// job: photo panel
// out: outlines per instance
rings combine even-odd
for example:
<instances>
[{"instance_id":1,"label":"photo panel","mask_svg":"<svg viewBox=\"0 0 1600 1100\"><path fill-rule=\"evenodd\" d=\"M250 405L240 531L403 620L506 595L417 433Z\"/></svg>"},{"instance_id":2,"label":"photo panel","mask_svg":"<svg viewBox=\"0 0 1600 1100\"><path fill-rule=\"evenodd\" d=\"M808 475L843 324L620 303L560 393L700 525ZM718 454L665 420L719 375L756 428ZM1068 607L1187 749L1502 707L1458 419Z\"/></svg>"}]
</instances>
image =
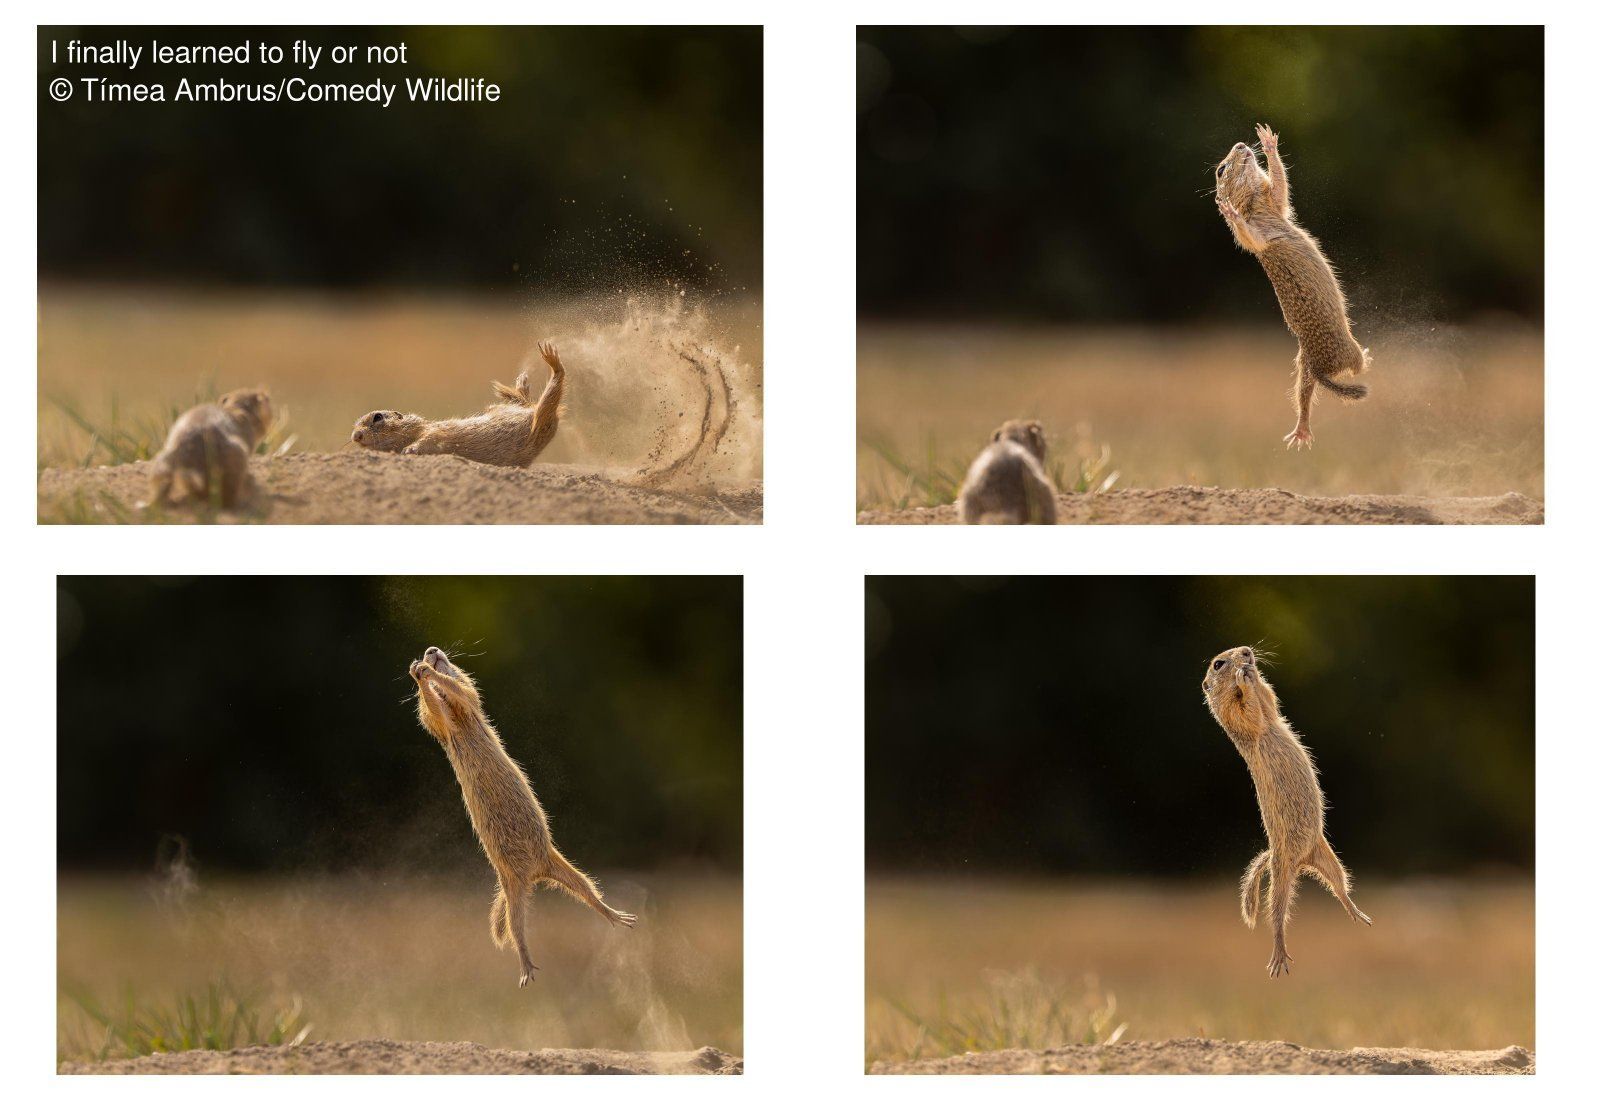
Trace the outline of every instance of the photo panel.
<instances>
[{"instance_id":1,"label":"photo panel","mask_svg":"<svg viewBox=\"0 0 1600 1100\"><path fill-rule=\"evenodd\" d=\"M857 507L859 523L1539 524L1544 518L1544 27L1395 26L979 27L857 27Z\"/></svg>"},{"instance_id":2,"label":"photo panel","mask_svg":"<svg viewBox=\"0 0 1600 1100\"><path fill-rule=\"evenodd\" d=\"M120 577L64 576L57 579L57 1062L61 1073L743 1073L743 686L742 577Z\"/></svg>"},{"instance_id":3,"label":"photo panel","mask_svg":"<svg viewBox=\"0 0 1600 1100\"><path fill-rule=\"evenodd\" d=\"M44 523L760 523L763 498L762 27L38 27L38 521Z\"/></svg>"},{"instance_id":4,"label":"photo panel","mask_svg":"<svg viewBox=\"0 0 1600 1100\"><path fill-rule=\"evenodd\" d=\"M872 1073L1532 1073L1534 1044L1534 578L1521 576L875 577L866 578L866 1060Z\"/></svg>"}]
</instances>

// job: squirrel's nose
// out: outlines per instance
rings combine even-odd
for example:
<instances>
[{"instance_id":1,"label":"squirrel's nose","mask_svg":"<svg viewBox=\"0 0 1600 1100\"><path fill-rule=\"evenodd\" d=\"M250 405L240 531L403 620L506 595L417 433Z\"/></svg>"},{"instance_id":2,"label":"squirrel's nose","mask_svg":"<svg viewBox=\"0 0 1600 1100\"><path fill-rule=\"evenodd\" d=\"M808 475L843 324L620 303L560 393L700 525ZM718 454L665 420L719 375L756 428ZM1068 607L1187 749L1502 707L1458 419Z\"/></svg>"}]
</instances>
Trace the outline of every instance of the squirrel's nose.
<instances>
[{"instance_id":1,"label":"squirrel's nose","mask_svg":"<svg viewBox=\"0 0 1600 1100\"><path fill-rule=\"evenodd\" d=\"M441 652L437 647L430 646L425 652L425 657L431 657Z\"/></svg>"},{"instance_id":2,"label":"squirrel's nose","mask_svg":"<svg viewBox=\"0 0 1600 1100\"><path fill-rule=\"evenodd\" d=\"M359 429L352 432L352 440L359 443L363 438L363 431Z\"/></svg>"}]
</instances>

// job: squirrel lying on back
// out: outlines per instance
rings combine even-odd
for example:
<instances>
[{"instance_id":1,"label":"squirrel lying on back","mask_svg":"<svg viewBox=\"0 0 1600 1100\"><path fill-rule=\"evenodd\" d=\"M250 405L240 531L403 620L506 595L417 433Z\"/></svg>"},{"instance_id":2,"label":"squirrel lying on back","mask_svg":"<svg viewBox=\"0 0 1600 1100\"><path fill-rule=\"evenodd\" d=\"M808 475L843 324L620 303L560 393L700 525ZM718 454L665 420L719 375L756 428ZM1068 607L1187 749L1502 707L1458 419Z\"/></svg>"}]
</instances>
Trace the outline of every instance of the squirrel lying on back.
<instances>
[{"instance_id":1,"label":"squirrel lying on back","mask_svg":"<svg viewBox=\"0 0 1600 1100\"><path fill-rule=\"evenodd\" d=\"M380 410L363 415L354 425L350 441L366 449L411 454L452 454L486 464L525 467L531 465L552 440L559 425L565 370L554 345L541 341L539 351L552 372L541 397L534 401L528 371L521 372L514 386L492 383L501 400L474 417L431 421L417 414Z\"/></svg>"},{"instance_id":2,"label":"squirrel lying on back","mask_svg":"<svg viewBox=\"0 0 1600 1100\"><path fill-rule=\"evenodd\" d=\"M1369 353L1352 336L1341 285L1316 240L1297 224L1290 204L1286 169L1279 153L1277 134L1262 124L1256 130L1270 171L1264 173L1249 146L1238 142L1216 169L1216 203L1239 246L1258 257L1274 288L1287 325L1299 342L1293 398L1297 411L1296 427L1283 439L1292 448L1311 445L1312 437L1309 420L1316 385L1320 384L1346 400L1362 400L1369 392L1365 384L1337 379L1338 374L1362 374L1370 364Z\"/></svg>"}]
</instances>

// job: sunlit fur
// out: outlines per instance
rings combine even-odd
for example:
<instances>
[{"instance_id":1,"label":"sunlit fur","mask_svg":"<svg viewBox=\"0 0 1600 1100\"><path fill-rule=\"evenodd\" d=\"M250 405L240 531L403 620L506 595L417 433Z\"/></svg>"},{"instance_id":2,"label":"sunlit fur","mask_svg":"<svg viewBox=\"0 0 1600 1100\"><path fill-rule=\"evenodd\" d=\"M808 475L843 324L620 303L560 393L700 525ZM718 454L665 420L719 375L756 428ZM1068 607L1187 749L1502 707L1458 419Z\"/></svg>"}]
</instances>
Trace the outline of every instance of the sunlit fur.
<instances>
[{"instance_id":1,"label":"sunlit fur","mask_svg":"<svg viewBox=\"0 0 1600 1100\"><path fill-rule=\"evenodd\" d=\"M497 382L492 384L500 400L473 417L432 421L416 414L377 409L360 417L352 428L351 442L367 449L412 454L451 454L486 464L522 467L531 465L555 437L562 411L565 371L555 346L542 342L538 348L551 373L543 392L536 401L532 396L530 374L522 371L513 387Z\"/></svg>"},{"instance_id":2,"label":"sunlit fur","mask_svg":"<svg viewBox=\"0 0 1600 1100\"><path fill-rule=\"evenodd\" d=\"M1368 386L1334 377L1343 374L1358 374L1368 369L1369 356L1351 334L1346 304L1338 279L1317 241L1298 225L1290 203L1287 172L1278 149L1278 137L1267 126L1256 126L1269 171L1262 170L1252 149L1238 142L1216 168L1216 202L1238 245L1259 259L1273 286L1287 325L1299 342L1291 397L1297 410L1296 428L1284 438L1292 448L1311 444L1310 411L1318 383L1348 401L1367 396Z\"/></svg>"},{"instance_id":3,"label":"sunlit fur","mask_svg":"<svg viewBox=\"0 0 1600 1100\"><path fill-rule=\"evenodd\" d=\"M991 441L972 463L958 495L958 509L962 522L968 524L1055 524L1057 519L1055 489L1043 466L1046 444L1042 426L1036 421L1010 420L994 432Z\"/></svg>"},{"instance_id":4,"label":"sunlit fur","mask_svg":"<svg viewBox=\"0 0 1600 1100\"><path fill-rule=\"evenodd\" d=\"M497 732L486 716L474 680L434 646L408 669L418 688L418 715L422 725L443 747L460 783L468 816L499 881L490 914L491 933L497 946L515 945L521 968L519 985L527 985L536 969L527 946L525 925L531 892L536 885L548 885L564 890L614 923L632 927L636 917L606 906L596 885L554 847L547 819L523 769L508 755Z\"/></svg>"},{"instance_id":5,"label":"sunlit fur","mask_svg":"<svg viewBox=\"0 0 1600 1100\"><path fill-rule=\"evenodd\" d=\"M273 415L271 399L264 389L240 389L225 394L215 403L198 406L185 412L173 425L163 447L150 464L151 493L145 504L158 506L188 497L204 501L213 499L224 508L233 508L254 490L247 461L270 428Z\"/></svg>"},{"instance_id":6,"label":"sunlit fur","mask_svg":"<svg viewBox=\"0 0 1600 1100\"><path fill-rule=\"evenodd\" d=\"M1247 762L1256 790L1268 847L1248 865L1241 884L1241 911L1246 926L1255 928L1263 876L1271 872L1268 912L1274 937L1273 952L1267 968L1272 977L1288 972L1292 958L1286 951L1284 933L1300 873L1310 873L1323 881L1352 918L1370 925L1371 921L1349 898L1349 877L1324 835L1324 802L1311 756L1281 711L1275 692L1263 675L1256 652L1244 645L1219 654L1208 664L1202 687L1207 707Z\"/></svg>"}]
</instances>

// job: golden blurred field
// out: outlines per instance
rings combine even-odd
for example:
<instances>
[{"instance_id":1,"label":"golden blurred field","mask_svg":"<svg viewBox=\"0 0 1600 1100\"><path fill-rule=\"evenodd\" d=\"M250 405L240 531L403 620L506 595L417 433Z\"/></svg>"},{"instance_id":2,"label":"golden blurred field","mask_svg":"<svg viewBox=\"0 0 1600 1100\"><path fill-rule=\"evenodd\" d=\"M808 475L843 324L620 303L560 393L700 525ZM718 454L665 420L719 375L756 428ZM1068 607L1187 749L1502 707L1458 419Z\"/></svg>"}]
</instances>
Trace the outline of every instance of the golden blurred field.
<instances>
[{"instance_id":1,"label":"golden blurred field","mask_svg":"<svg viewBox=\"0 0 1600 1100\"><path fill-rule=\"evenodd\" d=\"M1242 926L1234 889L1054 882L878 878L867 881L866 1059L895 1061L978 1050L1103 1041L1125 1024L1120 1039L1145 1040L1196 1037L1236 1040L1281 1040L1312 1047L1393 1046L1452 1049L1534 1048L1534 897L1532 881L1356 883L1355 900L1375 919L1373 928L1355 927L1320 886L1304 879L1287 939L1295 964L1289 978L1267 979L1270 932Z\"/></svg>"},{"instance_id":2,"label":"golden blurred field","mask_svg":"<svg viewBox=\"0 0 1600 1100\"><path fill-rule=\"evenodd\" d=\"M140 880L64 878L58 886L58 1060L92 1056L103 1036L71 996L82 993L117 1012L130 991L138 1005L168 1009L184 994L203 998L210 983L224 982L270 1014L298 1003L312 1039L466 1040L498 1048L601 1047L628 1050L690 1050L707 1044L736 1054L742 1050L742 890L736 879L684 875L661 877L597 873L608 900L641 916L635 930L616 929L565 895L537 892L529 922L530 946L540 970L535 983L519 991L514 953L495 951L487 927L491 888L385 877L220 881L185 899Z\"/></svg>"},{"instance_id":3,"label":"golden blurred field","mask_svg":"<svg viewBox=\"0 0 1600 1100\"><path fill-rule=\"evenodd\" d=\"M173 411L230 389L264 383L288 415L295 451L330 451L345 445L356 417L375 409L397 409L437 417L472 415L492 400L490 380L509 382L529 363L538 389L546 375L533 352L539 339L556 341L569 368L568 415L541 462L623 466L641 460L666 424L675 429L679 411L700 401L690 377L674 370L678 343L714 348L741 403L724 472L734 477L760 476L761 311L759 301L720 299L712 306L692 306L679 299L614 296L535 300L520 292L481 296L410 293L330 294L109 288L44 284L39 293L38 466L110 464L112 458L83 425L128 427L158 444Z\"/></svg>"},{"instance_id":4,"label":"golden blurred field","mask_svg":"<svg viewBox=\"0 0 1600 1100\"><path fill-rule=\"evenodd\" d=\"M1317 442L1309 452L1289 453L1281 441L1295 419L1287 397L1296 343L1281 326L1234 330L1186 330L862 324L857 341L857 509L888 509L947 502L969 463L999 422L1029 416L1045 422L1059 485L1067 490L1079 463L1107 446L1120 488L1159 488L1176 485L1285 489L1302 494L1333 496L1354 493L1486 496L1514 491L1543 499L1543 339L1539 330L1447 327L1363 334L1373 354L1372 397L1350 406L1323 395L1311 418Z\"/></svg>"}]
</instances>

